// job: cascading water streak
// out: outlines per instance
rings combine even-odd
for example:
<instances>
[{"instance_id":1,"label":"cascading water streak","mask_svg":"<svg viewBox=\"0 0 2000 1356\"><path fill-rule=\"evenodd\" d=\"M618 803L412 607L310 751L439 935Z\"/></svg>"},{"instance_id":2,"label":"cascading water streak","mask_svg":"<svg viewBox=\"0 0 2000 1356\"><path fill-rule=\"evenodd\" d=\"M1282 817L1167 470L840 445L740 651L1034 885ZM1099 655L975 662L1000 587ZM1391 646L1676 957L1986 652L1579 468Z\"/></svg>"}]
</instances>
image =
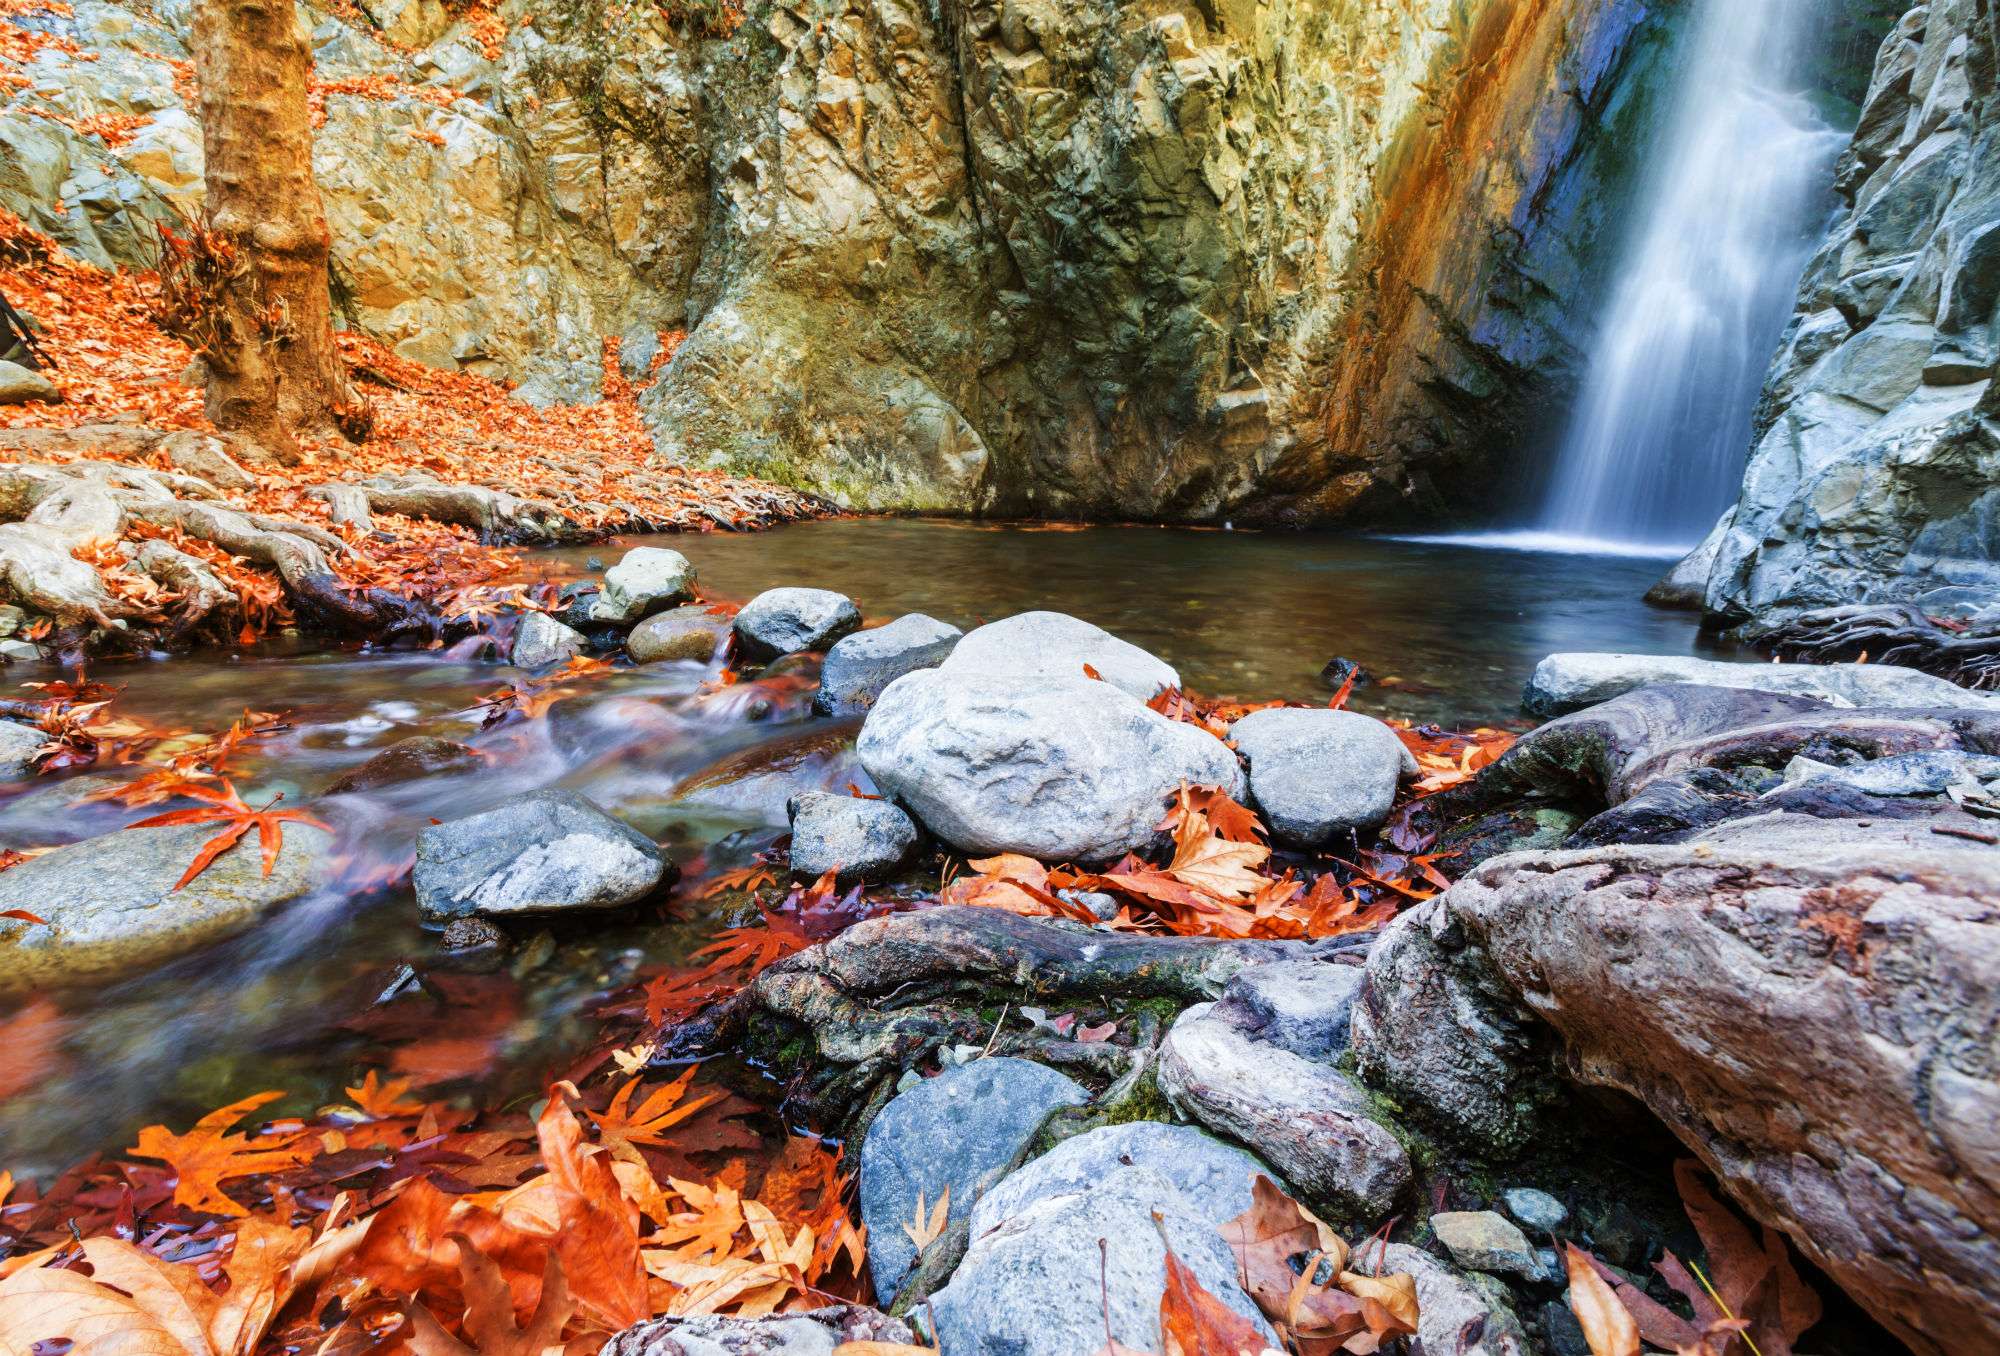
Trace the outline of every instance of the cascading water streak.
<instances>
[{"instance_id":1,"label":"cascading water streak","mask_svg":"<svg viewBox=\"0 0 2000 1356\"><path fill-rule=\"evenodd\" d=\"M1702 537L1734 496L1748 450L1753 410L1810 245L1810 227L1822 207L1829 166L1845 138L1819 121L1804 99L1786 88L1819 7L1818 0L1702 0L1669 125L1656 154L1657 170L1638 195L1639 224L1631 235L1537 525L1544 535L1632 548L1687 549Z\"/></svg>"}]
</instances>

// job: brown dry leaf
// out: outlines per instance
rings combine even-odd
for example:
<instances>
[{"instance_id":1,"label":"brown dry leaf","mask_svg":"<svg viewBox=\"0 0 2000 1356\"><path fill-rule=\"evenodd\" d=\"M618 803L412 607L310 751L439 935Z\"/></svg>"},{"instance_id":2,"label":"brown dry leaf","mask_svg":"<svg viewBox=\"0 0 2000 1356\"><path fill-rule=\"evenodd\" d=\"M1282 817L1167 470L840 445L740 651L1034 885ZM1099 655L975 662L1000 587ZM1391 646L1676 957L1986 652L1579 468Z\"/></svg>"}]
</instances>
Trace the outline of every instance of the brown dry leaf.
<instances>
[{"instance_id":1,"label":"brown dry leaf","mask_svg":"<svg viewBox=\"0 0 2000 1356\"><path fill-rule=\"evenodd\" d=\"M376 1070L367 1070L361 1084L344 1088L355 1107L371 1119L384 1119L422 1114L425 1104L408 1097L413 1080L407 1077L383 1081Z\"/></svg>"},{"instance_id":2,"label":"brown dry leaf","mask_svg":"<svg viewBox=\"0 0 2000 1356\"><path fill-rule=\"evenodd\" d=\"M1639 1328L1634 1318L1599 1274L1587 1255L1573 1245L1564 1244L1564 1259L1570 1284L1569 1303L1582 1329L1593 1356L1641 1356Z\"/></svg>"},{"instance_id":3,"label":"brown dry leaf","mask_svg":"<svg viewBox=\"0 0 2000 1356\"><path fill-rule=\"evenodd\" d=\"M547 1252L538 1302L526 1326L520 1326L503 1272L462 1234L451 1237L458 1246L465 1301L463 1328L473 1342L469 1345L448 1333L426 1307L411 1302L403 1309L409 1322L409 1342L416 1356L541 1356L552 1348L560 1350L562 1331L578 1307L568 1293L558 1255L553 1251Z\"/></svg>"},{"instance_id":4,"label":"brown dry leaf","mask_svg":"<svg viewBox=\"0 0 2000 1356\"><path fill-rule=\"evenodd\" d=\"M947 1185L935 1203L927 1209L924 1194L920 1189L913 1219L902 1224L902 1229L920 1253L943 1232L948 1218L950 1190Z\"/></svg>"},{"instance_id":5,"label":"brown dry leaf","mask_svg":"<svg viewBox=\"0 0 2000 1356\"><path fill-rule=\"evenodd\" d=\"M1334 1274L1344 1269L1348 1248L1328 1227L1290 1198L1269 1178L1259 1173L1252 1182L1252 1207L1222 1225L1220 1232L1237 1257L1239 1274L1245 1290L1272 1321L1289 1323L1297 1274L1292 1259L1315 1252L1332 1258Z\"/></svg>"},{"instance_id":6,"label":"brown dry leaf","mask_svg":"<svg viewBox=\"0 0 2000 1356\"><path fill-rule=\"evenodd\" d=\"M204 1339L198 1347L187 1347L176 1333L133 1298L74 1271L40 1267L20 1270L0 1283L0 1351L12 1356L28 1356L66 1342L67 1356L213 1356Z\"/></svg>"},{"instance_id":7,"label":"brown dry leaf","mask_svg":"<svg viewBox=\"0 0 2000 1356\"><path fill-rule=\"evenodd\" d=\"M1166 1280L1161 1300L1160 1321L1165 1356L1255 1356L1270 1345L1255 1323L1208 1292L1168 1245L1165 1252Z\"/></svg>"},{"instance_id":8,"label":"brown dry leaf","mask_svg":"<svg viewBox=\"0 0 2000 1356\"><path fill-rule=\"evenodd\" d=\"M1786 1240L1774 1230L1763 1228L1761 1244L1746 1223L1709 1191L1694 1160L1682 1159L1675 1164L1675 1179L1687 1212L1708 1252L1714 1289L1724 1311L1723 1317L1748 1322L1746 1336L1764 1356L1792 1356L1796 1340L1819 1320L1823 1309L1819 1298L1792 1265Z\"/></svg>"},{"instance_id":9,"label":"brown dry leaf","mask_svg":"<svg viewBox=\"0 0 2000 1356\"><path fill-rule=\"evenodd\" d=\"M219 1189L222 1181L284 1170L305 1161L308 1151L292 1146L299 1136L289 1135L268 1140L268 1147L254 1147L248 1136L223 1132L250 1112L285 1095L272 1091L252 1095L206 1115L185 1135L176 1135L157 1125L143 1128L131 1154L166 1161L176 1172L175 1203L194 1210L239 1218L249 1212Z\"/></svg>"},{"instance_id":10,"label":"brown dry leaf","mask_svg":"<svg viewBox=\"0 0 2000 1356\"><path fill-rule=\"evenodd\" d=\"M642 1080L636 1077L625 1083L604 1111L594 1117L605 1142L610 1145L665 1145L670 1141L665 1132L723 1096L721 1092L707 1092L689 1101L682 1100L700 1066L690 1066L677 1078L656 1089L634 1108L629 1103Z\"/></svg>"},{"instance_id":11,"label":"brown dry leaf","mask_svg":"<svg viewBox=\"0 0 2000 1356\"><path fill-rule=\"evenodd\" d=\"M881 1341L851 1341L837 1344L831 1356L938 1356L938 1349L934 1347Z\"/></svg>"}]
</instances>

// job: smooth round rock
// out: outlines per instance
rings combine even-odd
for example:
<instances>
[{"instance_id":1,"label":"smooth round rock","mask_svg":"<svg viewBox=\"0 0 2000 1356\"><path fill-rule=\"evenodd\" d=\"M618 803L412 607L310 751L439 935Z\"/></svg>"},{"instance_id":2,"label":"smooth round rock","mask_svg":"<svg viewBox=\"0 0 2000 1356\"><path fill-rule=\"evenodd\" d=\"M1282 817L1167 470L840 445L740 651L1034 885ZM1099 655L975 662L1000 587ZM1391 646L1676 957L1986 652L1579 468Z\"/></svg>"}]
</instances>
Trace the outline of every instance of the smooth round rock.
<instances>
[{"instance_id":1,"label":"smooth round rock","mask_svg":"<svg viewBox=\"0 0 2000 1356\"><path fill-rule=\"evenodd\" d=\"M813 791L794 796L788 807L791 827L790 865L794 876L811 881L831 871L842 881L874 880L895 870L912 856L921 837L917 826L903 810L887 801Z\"/></svg>"},{"instance_id":2,"label":"smooth round rock","mask_svg":"<svg viewBox=\"0 0 2000 1356\"><path fill-rule=\"evenodd\" d=\"M630 624L691 598L696 578L695 568L680 552L665 548L635 547L605 573L603 587L590 609L592 620L617 624Z\"/></svg>"},{"instance_id":3,"label":"smooth round rock","mask_svg":"<svg viewBox=\"0 0 2000 1356\"><path fill-rule=\"evenodd\" d=\"M904 674L938 666L948 657L964 633L957 628L922 614L907 614L883 626L857 632L836 642L826 654L814 703L815 712L824 715L849 715L866 713L889 684Z\"/></svg>"},{"instance_id":4,"label":"smooth round rock","mask_svg":"<svg viewBox=\"0 0 2000 1356\"><path fill-rule=\"evenodd\" d=\"M1230 738L1249 765L1249 793L1283 845L1314 849L1350 832L1374 830L1389 816L1401 779L1419 772L1414 758L1386 724L1358 713L1325 709L1278 708L1251 713L1230 725Z\"/></svg>"},{"instance_id":5,"label":"smooth round rock","mask_svg":"<svg viewBox=\"0 0 2000 1356\"><path fill-rule=\"evenodd\" d=\"M1179 688L1181 679L1172 667L1146 651L1076 617L1052 611L1028 611L980 627L965 635L942 667L954 676L1039 678L1062 680L1086 679L1085 666L1095 671L1100 680L1146 702L1164 688Z\"/></svg>"},{"instance_id":6,"label":"smooth round rock","mask_svg":"<svg viewBox=\"0 0 2000 1356\"><path fill-rule=\"evenodd\" d=\"M713 660L728 638L729 622L703 605L690 605L675 608L649 618L634 628L627 638L625 649L635 662L689 661L707 663Z\"/></svg>"},{"instance_id":7,"label":"smooth round rock","mask_svg":"<svg viewBox=\"0 0 2000 1356\"><path fill-rule=\"evenodd\" d=\"M609 909L636 902L659 888L670 865L656 843L573 791L543 790L516 797L486 812L427 828L419 835L413 881L422 913L436 921L473 914L497 917L548 912Z\"/></svg>"},{"instance_id":8,"label":"smooth round rock","mask_svg":"<svg viewBox=\"0 0 2000 1356\"><path fill-rule=\"evenodd\" d=\"M862 618L852 601L837 592L817 588L784 587L767 590L748 602L737 615L734 626L740 649L746 658L760 661L795 652L823 650L836 641L859 629Z\"/></svg>"}]
</instances>

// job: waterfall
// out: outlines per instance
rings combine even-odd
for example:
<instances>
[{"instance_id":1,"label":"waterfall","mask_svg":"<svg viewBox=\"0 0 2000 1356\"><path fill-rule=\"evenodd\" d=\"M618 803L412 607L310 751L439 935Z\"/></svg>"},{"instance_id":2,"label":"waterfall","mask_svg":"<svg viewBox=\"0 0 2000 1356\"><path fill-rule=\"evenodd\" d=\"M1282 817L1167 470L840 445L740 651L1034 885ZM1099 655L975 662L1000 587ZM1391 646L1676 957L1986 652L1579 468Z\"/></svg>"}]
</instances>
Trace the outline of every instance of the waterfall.
<instances>
[{"instance_id":1,"label":"waterfall","mask_svg":"<svg viewBox=\"0 0 2000 1356\"><path fill-rule=\"evenodd\" d=\"M1786 321L1842 135L1821 124L1803 98L1785 87L1820 7L1816 0L1701 0L1674 106L1655 153L1656 172L1640 187L1637 214L1536 527L1547 537L1585 548L1684 550L1699 541L1735 496L1748 452L1753 410L1775 345Z\"/></svg>"}]
</instances>

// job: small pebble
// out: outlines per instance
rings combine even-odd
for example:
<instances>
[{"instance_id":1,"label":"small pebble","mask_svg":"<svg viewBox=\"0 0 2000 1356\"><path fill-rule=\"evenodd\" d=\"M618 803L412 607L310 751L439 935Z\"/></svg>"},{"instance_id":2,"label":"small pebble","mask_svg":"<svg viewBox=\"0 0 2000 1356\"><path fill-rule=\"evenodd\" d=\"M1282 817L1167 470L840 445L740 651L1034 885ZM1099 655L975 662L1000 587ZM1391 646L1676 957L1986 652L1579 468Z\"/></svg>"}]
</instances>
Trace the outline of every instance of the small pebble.
<instances>
[{"instance_id":1,"label":"small pebble","mask_svg":"<svg viewBox=\"0 0 2000 1356\"><path fill-rule=\"evenodd\" d=\"M1552 1233L1561 1227L1568 1218L1567 1208L1553 1195L1535 1188L1517 1187L1501 1192L1502 1204L1509 1215L1525 1227L1543 1233Z\"/></svg>"}]
</instances>

